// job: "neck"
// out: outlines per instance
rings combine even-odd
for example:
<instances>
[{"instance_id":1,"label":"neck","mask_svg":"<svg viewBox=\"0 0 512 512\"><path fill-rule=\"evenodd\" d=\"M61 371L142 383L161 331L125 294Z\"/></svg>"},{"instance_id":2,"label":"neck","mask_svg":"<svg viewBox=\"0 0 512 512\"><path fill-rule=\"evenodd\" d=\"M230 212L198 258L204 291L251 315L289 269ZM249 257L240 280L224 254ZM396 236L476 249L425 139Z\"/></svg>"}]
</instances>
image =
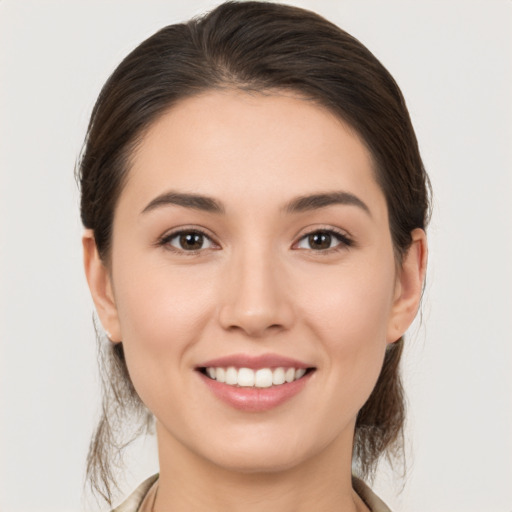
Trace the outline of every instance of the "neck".
<instances>
[{"instance_id":1,"label":"neck","mask_svg":"<svg viewBox=\"0 0 512 512\"><path fill-rule=\"evenodd\" d=\"M157 425L159 444L160 474L158 493L154 509L155 512L167 511L182 512L193 510L197 512L239 512L258 512L269 510L276 512L304 512L314 510L325 512L364 512L369 511L352 487L351 471L352 439L337 439L313 458L292 467L270 472L241 472L220 467L190 451Z\"/></svg>"}]
</instances>

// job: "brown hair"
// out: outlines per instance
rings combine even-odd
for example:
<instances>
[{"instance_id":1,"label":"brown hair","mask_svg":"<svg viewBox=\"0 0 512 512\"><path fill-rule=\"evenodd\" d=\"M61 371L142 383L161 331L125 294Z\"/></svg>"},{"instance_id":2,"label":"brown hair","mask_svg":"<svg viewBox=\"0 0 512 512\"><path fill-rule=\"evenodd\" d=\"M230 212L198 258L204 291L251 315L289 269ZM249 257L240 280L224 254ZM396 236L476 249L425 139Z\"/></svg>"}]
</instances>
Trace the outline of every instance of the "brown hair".
<instances>
[{"instance_id":1,"label":"brown hair","mask_svg":"<svg viewBox=\"0 0 512 512\"><path fill-rule=\"evenodd\" d=\"M94 107L78 172L81 188L81 216L84 226L93 230L97 247L102 258L108 265L114 210L130 167L130 156L148 128L157 118L182 99L213 88L234 88L253 91L292 90L332 111L355 129L373 156L377 180L386 196L390 229L398 264L410 245L412 229L426 227L429 214L429 182L422 163L415 135L403 97L393 78L372 53L357 40L319 15L306 10L274 3L246 1L224 3L203 17L163 28L141 44L124 59L105 84ZM91 444L87 472L94 488L110 502L114 482L112 470L125 443L119 437L125 423L136 418L134 435L142 431L140 425L148 425L149 414L142 405L130 381L124 358L122 344L112 345L107 344L102 415ZM403 344L401 339L388 347L381 373L374 390L358 415L354 442L354 464L362 476L371 474L381 456L400 453L405 412L399 365Z\"/></svg>"}]
</instances>

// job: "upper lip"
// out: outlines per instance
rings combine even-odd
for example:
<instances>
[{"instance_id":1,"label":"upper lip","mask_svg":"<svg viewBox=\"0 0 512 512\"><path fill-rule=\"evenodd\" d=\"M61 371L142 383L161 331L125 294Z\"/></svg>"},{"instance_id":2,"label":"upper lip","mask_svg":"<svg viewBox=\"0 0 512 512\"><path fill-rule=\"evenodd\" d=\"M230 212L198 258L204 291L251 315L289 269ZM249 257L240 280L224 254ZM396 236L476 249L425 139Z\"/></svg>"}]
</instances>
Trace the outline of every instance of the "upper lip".
<instances>
[{"instance_id":1,"label":"upper lip","mask_svg":"<svg viewBox=\"0 0 512 512\"><path fill-rule=\"evenodd\" d=\"M280 367L300 369L298 368L312 368L312 365L306 363L295 359L275 354L268 353L256 356L244 354L235 354L217 358L206 361L197 366L197 368L218 367L230 367L255 369L266 368L276 368Z\"/></svg>"}]
</instances>

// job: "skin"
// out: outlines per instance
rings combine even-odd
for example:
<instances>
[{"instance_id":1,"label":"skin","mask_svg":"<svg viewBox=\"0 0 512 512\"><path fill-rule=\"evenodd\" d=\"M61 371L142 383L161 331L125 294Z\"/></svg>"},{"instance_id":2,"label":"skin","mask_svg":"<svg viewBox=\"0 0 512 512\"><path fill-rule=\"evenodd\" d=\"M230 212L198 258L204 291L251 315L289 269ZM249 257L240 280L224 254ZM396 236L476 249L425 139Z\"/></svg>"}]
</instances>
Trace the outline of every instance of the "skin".
<instances>
[{"instance_id":1,"label":"skin","mask_svg":"<svg viewBox=\"0 0 512 512\"><path fill-rule=\"evenodd\" d=\"M413 320L419 305L426 264L426 240L423 230L413 230L413 241L400 266L395 262L385 198L375 179L371 156L356 134L330 112L290 93L256 94L229 90L212 91L181 101L150 127L132 160L129 177L115 210L111 262L108 268L98 257L92 231L86 231L83 239L86 274L100 319L114 342L123 341L129 372L139 396L156 417L161 476L155 510L238 511L355 511L368 510L351 487L351 455L356 416L377 382L387 345L399 339ZM296 358L316 368L303 390L284 404L265 412L244 412L229 406L212 395L195 369L203 361L236 353L255 355L271 353ZM144 211L155 198L168 191L206 195L222 205L222 213L163 203ZM368 209L355 204L337 204L300 211L289 211L290 202L306 195L342 191L357 197ZM178 237L159 244L164 234L198 228L208 236L200 250L189 251L180 246ZM307 234L332 229L351 241L349 245L332 235L330 249L312 248Z\"/></svg>"}]
</instances>

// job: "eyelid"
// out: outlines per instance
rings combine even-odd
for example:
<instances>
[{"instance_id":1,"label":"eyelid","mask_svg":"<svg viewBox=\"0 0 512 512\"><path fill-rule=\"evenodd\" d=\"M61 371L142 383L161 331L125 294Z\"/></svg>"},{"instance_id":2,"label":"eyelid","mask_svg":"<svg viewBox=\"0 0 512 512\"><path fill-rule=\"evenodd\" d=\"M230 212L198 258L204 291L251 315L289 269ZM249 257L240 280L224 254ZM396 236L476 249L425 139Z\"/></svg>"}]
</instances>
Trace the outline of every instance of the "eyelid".
<instances>
[{"instance_id":1,"label":"eyelid","mask_svg":"<svg viewBox=\"0 0 512 512\"><path fill-rule=\"evenodd\" d=\"M346 231L330 226L315 226L307 228L307 231L303 231L296 239L292 246L292 249L301 250L306 250L317 253L325 253L351 247L355 245L353 238ZM316 233L326 233L335 237L339 242L336 246L321 250L298 248L297 246L301 241Z\"/></svg>"},{"instance_id":2,"label":"eyelid","mask_svg":"<svg viewBox=\"0 0 512 512\"><path fill-rule=\"evenodd\" d=\"M217 250L222 248L213 235L203 228L195 225L181 226L174 228L160 236L155 243L156 246L161 246L176 252L192 255L203 251L212 249ZM354 241L351 235L344 230L331 226L319 225L306 228L296 237L295 241L292 245L292 249L301 250L307 250L318 253L324 253L334 251L355 245ZM183 234L196 233L202 235L211 243L212 247L203 248L196 250L186 250L170 245L171 240ZM336 238L339 242L336 246L321 250L298 248L297 245L307 237L316 233L326 233L331 235Z\"/></svg>"},{"instance_id":3,"label":"eyelid","mask_svg":"<svg viewBox=\"0 0 512 512\"><path fill-rule=\"evenodd\" d=\"M221 248L220 244L215 239L208 231L203 228L193 225L188 226L180 226L167 231L157 239L155 245L160 246L172 251L182 254L194 255L207 250L217 250ZM192 233L199 234L209 240L213 247L202 248L197 250L185 250L171 245L169 241L183 234L190 234Z\"/></svg>"}]
</instances>

